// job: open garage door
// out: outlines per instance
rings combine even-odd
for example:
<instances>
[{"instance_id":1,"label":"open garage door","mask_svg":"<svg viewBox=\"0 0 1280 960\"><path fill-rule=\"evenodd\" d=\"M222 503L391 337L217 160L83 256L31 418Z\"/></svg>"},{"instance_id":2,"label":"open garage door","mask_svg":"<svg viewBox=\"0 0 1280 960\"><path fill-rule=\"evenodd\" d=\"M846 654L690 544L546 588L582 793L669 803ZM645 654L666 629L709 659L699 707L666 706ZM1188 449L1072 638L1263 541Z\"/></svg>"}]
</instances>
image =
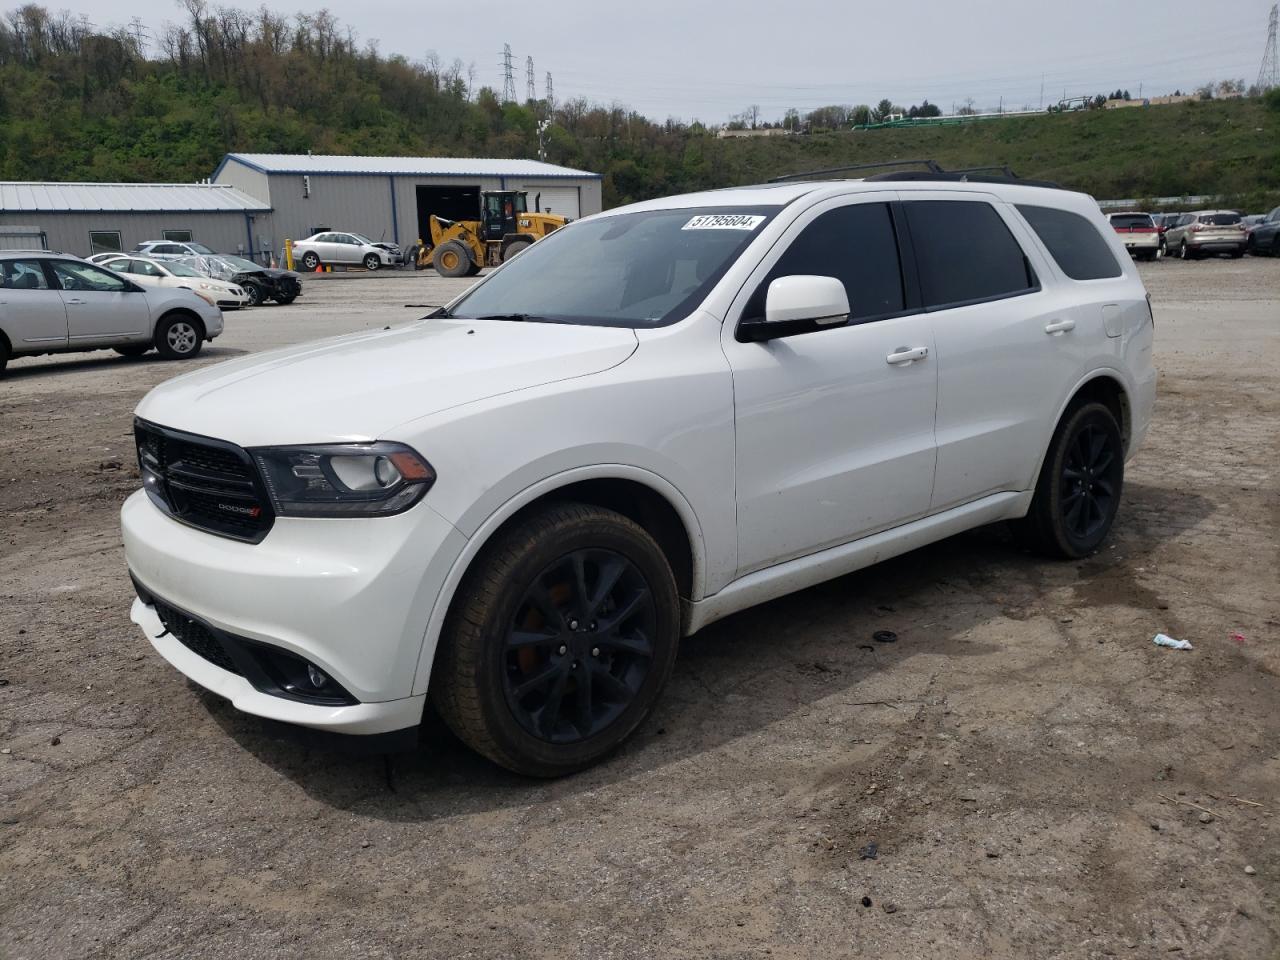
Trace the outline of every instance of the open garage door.
<instances>
[{"instance_id":1,"label":"open garage door","mask_svg":"<svg viewBox=\"0 0 1280 960\"><path fill-rule=\"evenodd\" d=\"M528 204L531 211L537 199L541 212L547 212L572 219L580 218L580 188L576 186L552 186L533 184L527 184L522 189L528 192Z\"/></svg>"},{"instance_id":2,"label":"open garage door","mask_svg":"<svg viewBox=\"0 0 1280 960\"><path fill-rule=\"evenodd\" d=\"M459 185L441 186L419 185L416 188L418 237L429 241L430 233L429 219L432 215L451 220L478 220L480 216L480 185Z\"/></svg>"}]
</instances>

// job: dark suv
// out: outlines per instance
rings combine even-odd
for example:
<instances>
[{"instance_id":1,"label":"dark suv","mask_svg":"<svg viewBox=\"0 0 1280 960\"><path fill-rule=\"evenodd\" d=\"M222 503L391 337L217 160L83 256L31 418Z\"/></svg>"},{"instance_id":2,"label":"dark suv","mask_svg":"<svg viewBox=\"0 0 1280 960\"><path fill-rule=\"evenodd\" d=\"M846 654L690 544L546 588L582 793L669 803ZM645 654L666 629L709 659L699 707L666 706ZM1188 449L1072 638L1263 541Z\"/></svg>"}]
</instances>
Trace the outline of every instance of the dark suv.
<instances>
[{"instance_id":1,"label":"dark suv","mask_svg":"<svg viewBox=\"0 0 1280 960\"><path fill-rule=\"evenodd\" d=\"M1263 221L1254 227L1248 234L1247 251L1254 256L1267 255L1275 256L1280 255L1280 206L1270 212Z\"/></svg>"},{"instance_id":2,"label":"dark suv","mask_svg":"<svg viewBox=\"0 0 1280 960\"><path fill-rule=\"evenodd\" d=\"M269 300L283 305L292 303L302 292L299 276L291 271L265 267L246 258L228 254L215 254L188 258L184 261L204 275L236 283L243 289L251 306L257 306Z\"/></svg>"}]
</instances>

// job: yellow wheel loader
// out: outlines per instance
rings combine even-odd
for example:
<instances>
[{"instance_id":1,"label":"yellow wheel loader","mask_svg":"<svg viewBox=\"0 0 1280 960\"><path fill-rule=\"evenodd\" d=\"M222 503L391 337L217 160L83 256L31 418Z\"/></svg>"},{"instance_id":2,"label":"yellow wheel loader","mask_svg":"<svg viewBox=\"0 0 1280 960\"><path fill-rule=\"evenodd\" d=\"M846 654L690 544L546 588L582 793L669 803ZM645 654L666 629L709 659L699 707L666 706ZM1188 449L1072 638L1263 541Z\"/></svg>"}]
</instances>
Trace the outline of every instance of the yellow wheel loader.
<instances>
[{"instance_id":1,"label":"yellow wheel loader","mask_svg":"<svg viewBox=\"0 0 1280 960\"><path fill-rule=\"evenodd\" d=\"M473 221L445 219L434 214L430 216L430 237L426 242L420 241L416 262L417 270L434 266L440 276L451 277L474 275L483 267L499 265L567 222L565 217L527 211L527 193L516 191L497 191L481 193L481 219Z\"/></svg>"}]
</instances>

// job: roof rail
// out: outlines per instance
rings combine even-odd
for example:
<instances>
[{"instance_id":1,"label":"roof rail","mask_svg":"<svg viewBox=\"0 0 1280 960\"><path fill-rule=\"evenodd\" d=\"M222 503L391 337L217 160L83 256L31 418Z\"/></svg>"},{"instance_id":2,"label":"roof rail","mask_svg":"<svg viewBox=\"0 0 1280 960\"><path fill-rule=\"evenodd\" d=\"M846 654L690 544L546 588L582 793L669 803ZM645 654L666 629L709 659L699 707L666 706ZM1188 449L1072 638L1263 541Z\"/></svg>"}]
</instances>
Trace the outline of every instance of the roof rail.
<instances>
[{"instance_id":1,"label":"roof rail","mask_svg":"<svg viewBox=\"0 0 1280 960\"><path fill-rule=\"evenodd\" d=\"M866 163L816 170L771 178L767 183L778 183L799 180L831 174L860 170L888 167L923 165L931 172L940 173L944 170L934 161L930 159L900 160Z\"/></svg>"},{"instance_id":2,"label":"roof rail","mask_svg":"<svg viewBox=\"0 0 1280 960\"><path fill-rule=\"evenodd\" d=\"M931 158L918 160L899 160L860 164L823 169L772 178L767 182L774 183L801 180L833 174L886 167L925 166L925 170L893 170L865 177L869 181L933 181L999 183L1013 182L1030 186L1064 189L1060 184L1051 181L1020 178L1007 164L980 166L947 170Z\"/></svg>"}]
</instances>

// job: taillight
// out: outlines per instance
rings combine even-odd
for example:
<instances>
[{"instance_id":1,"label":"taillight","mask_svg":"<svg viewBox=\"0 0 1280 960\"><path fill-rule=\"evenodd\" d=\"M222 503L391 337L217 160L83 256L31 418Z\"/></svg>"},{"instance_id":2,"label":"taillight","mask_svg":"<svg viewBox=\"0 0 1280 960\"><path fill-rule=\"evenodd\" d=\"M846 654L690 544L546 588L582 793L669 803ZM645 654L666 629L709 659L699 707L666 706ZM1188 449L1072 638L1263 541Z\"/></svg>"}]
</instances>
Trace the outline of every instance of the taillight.
<instances>
[{"instance_id":1,"label":"taillight","mask_svg":"<svg viewBox=\"0 0 1280 960\"><path fill-rule=\"evenodd\" d=\"M1196 233L1200 232L1202 229L1202 225L1198 223L1191 226L1189 232Z\"/></svg>"}]
</instances>

